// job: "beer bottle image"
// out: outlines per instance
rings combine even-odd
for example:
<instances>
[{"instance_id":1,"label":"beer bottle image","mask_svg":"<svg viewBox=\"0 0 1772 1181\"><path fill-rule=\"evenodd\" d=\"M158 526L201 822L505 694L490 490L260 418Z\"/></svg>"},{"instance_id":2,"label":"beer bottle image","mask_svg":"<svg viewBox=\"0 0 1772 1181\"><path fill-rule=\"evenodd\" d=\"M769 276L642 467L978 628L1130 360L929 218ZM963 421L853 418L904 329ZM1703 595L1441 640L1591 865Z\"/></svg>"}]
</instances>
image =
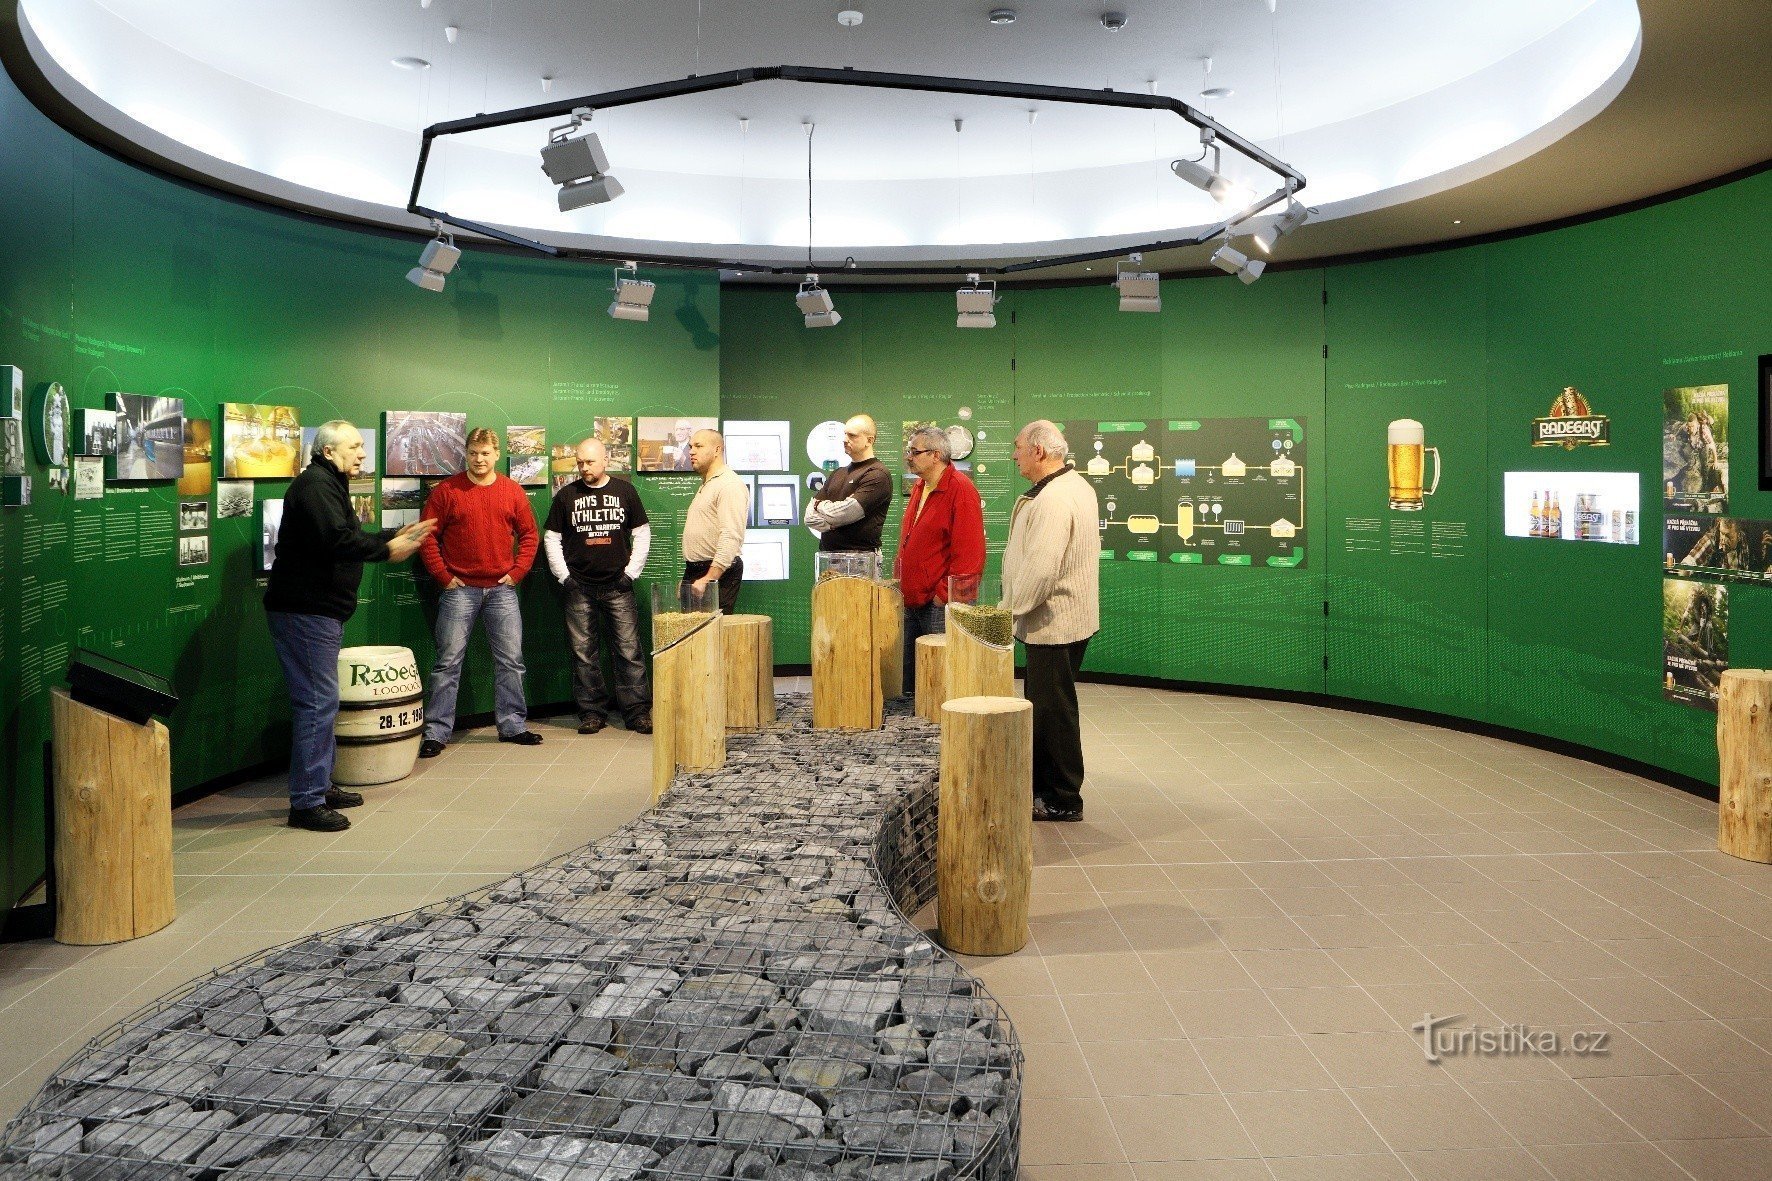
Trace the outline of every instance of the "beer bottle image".
<instances>
[{"instance_id":1,"label":"beer bottle image","mask_svg":"<svg viewBox=\"0 0 1772 1181\"><path fill-rule=\"evenodd\" d=\"M1541 506L1538 494L1535 489L1531 502L1530 513L1529 536L1539 536L1542 528L1541 511Z\"/></svg>"},{"instance_id":2,"label":"beer bottle image","mask_svg":"<svg viewBox=\"0 0 1772 1181\"><path fill-rule=\"evenodd\" d=\"M1549 536L1560 540L1563 536L1563 525L1560 504L1560 495L1553 492Z\"/></svg>"}]
</instances>

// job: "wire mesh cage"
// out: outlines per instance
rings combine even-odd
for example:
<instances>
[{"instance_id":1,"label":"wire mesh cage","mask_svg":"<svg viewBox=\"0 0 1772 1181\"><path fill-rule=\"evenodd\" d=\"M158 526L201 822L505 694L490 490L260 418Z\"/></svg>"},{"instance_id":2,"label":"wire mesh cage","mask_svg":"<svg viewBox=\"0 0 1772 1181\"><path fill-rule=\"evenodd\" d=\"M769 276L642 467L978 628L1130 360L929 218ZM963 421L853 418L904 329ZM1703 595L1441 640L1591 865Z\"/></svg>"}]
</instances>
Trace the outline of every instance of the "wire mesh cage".
<instances>
[{"instance_id":1,"label":"wire mesh cage","mask_svg":"<svg viewBox=\"0 0 1772 1181\"><path fill-rule=\"evenodd\" d=\"M404 914L323 933L249 958L194 982L112 1027L61 1068L0 1138L0 1178L478 1179L1013 1178L1017 1169L1022 1058L1006 1013L977 981L906 919L935 894L936 730L895 710L879 732L814 731L805 698L784 698L776 726L734 737L721 770L680 775L663 803L603 839L480 890Z\"/></svg>"}]
</instances>

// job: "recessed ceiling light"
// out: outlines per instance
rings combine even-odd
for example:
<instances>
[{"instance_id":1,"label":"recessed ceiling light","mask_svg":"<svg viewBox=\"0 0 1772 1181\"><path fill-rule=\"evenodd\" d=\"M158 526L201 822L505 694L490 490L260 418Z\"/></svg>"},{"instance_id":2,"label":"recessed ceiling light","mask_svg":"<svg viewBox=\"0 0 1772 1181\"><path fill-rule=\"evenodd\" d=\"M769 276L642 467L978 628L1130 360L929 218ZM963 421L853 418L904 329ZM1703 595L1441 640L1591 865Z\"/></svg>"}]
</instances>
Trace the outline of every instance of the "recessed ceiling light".
<instances>
[{"instance_id":1,"label":"recessed ceiling light","mask_svg":"<svg viewBox=\"0 0 1772 1181\"><path fill-rule=\"evenodd\" d=\"M1201 91L1201 96L1205 98L1214 99L1221 99L1228 98L1234 95L1234 89L1226 87L1211 87Z\"/></svg>"},{"instance_id":2,"label":"recessed ceiling light","mask_svg":"<svg viewBox=\"0 0 1772 1181\"><path fill-rule=\"evenodd\" d=\"M988 18L989 23L994 26L1006 26L1014 23L1017 16L1016 10L1009 8L997 8L990 11Z\"/></svg>"},{"instance_id":3,"label":"recessed ceiling light","mask_svg":"<svg viewBox=\"0 0 1772 1181\"><path fill-rule=\"evenodd\" d=\"M840 24L847 28L857 26L863 22L864 14L858 10L846 9L839 12L836 18Z\"/></svg>"},{"instance_id":4,"label":"recessed ceiling light","mask_svg":"<svg viewBox=\"0 0 1772 1181\"><path fill-rule=\"evenodd\" d=\"M1453 219L1452 225L1457 226L1462 225L1462 219Z\"/></svg>"},{"instance_id":5,"label":"recessed ceiling light","mask_svg":"<svg viewBox=\"0 0 1772 1181\"><path fill-rule=\"evenodd\" d=\"M392 64L397 67L408 70L420 70L429 68L430 62L421 58L410 56L392 58Z\"/></svg>"}]
</instances>

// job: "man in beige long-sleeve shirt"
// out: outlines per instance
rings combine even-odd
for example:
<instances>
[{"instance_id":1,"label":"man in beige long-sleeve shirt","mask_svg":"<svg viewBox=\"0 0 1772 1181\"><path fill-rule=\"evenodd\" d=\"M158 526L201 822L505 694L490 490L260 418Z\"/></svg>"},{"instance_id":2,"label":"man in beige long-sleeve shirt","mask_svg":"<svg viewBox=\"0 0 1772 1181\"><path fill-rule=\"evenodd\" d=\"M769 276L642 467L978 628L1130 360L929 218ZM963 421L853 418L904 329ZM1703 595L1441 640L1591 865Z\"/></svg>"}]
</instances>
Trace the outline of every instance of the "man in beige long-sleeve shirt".
<instances>
[{"instance_id":1,"label":"man in beige long-sleeve shirt","mask_svg":"<svg viewBox=\"0 0 1772 1181\"><path fill-rule=\"evenodd\" d=\"M684 563L682 585L701 595L711 583L717 582L721 614L733 613L743 573L741 552L749 511L749 494L744 482L725 464L723 436L710 429L697 430L689 445L694 470L702 475L702 483L687 513L682 540Z\"/></svg>"},{"instance_id":2,"label":"man in beige long-sleeve shirt","mask_svg":"<svg viewBox=\"0 0 1772 1181\"><path fill-rule=\"evenodd\" d=\"M1034 819L1078 822L1084 817L1081 790L1085 774L1075 680L1090 638L1099 630L1099 565L1101 549L1097 499L1092 485L1066 462L1067 445L1057 425L1042 419L1025 426L1017 436L1013 456L1021 473L1033 486L1016 501L1002 565L1005 605L1013 616L1015 637L1024 642L1026 653L1025 693L1033 708L1033 772Z\"/></svg>"}]
</instances>

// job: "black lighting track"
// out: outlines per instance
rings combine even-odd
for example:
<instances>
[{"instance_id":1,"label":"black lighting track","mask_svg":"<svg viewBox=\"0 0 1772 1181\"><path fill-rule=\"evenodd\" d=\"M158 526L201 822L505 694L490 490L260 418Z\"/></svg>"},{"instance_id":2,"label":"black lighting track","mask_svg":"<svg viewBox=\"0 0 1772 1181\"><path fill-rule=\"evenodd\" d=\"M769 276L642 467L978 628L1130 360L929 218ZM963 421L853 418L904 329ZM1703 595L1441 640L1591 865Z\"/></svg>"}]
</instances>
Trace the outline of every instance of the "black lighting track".
<instances>
[{"instance_id":1,"label":"black lighting track","mask_svg":"<svg viewBox=\"0 0 1772 1181\"><path fill-rule=\"evenodd\" d=\"M656 266L730 269L784 275L816 271L881 276L948 274L1011 275L1072 264L1200 245L1306 188L1306 178L1297 170L1183 101L1161 95L875 71L784 65L748 68L611 91L437 123L425 128L407 207L410 213L544 254L610 261L634 261ZM767 80L968 95L1173 113L1281 178L1280 188L1193 236L1109 249L1039 257L998 265L857 265L852 258L787 266L744 259L686 255L641 255L562 248L423 206L419 199L433 141L438 137L491 129L548 118L566 117L584 108L594 111L740 87Z\"/></svg>"}]
</instances>

